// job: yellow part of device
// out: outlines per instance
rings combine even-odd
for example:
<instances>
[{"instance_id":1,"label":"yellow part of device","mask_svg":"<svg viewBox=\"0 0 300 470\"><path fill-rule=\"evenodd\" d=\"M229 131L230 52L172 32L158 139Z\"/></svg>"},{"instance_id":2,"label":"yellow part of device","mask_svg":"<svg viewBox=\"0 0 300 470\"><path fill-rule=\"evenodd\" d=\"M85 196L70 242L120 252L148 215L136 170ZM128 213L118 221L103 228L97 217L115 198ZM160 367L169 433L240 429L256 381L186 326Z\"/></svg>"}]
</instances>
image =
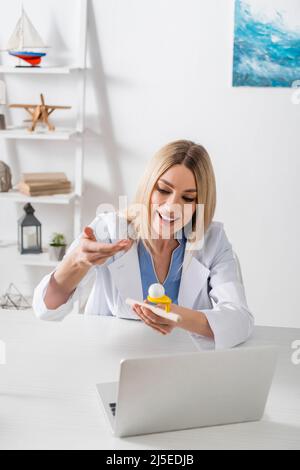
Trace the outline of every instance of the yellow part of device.
<instances>
[{"instance_id":1,"label":"yellow part of device","mask_svg":"<svg viewBox=\"0 0 300 470\"><path fill-rule=\"evenodd\" d=\"M170 307L172 303L172 301L169 297L165 295L165 296L159 298L155 298L148 296L147 299L150 302L156 304L164 304L165 306L165 310L168 314L169 313L171 309Z\"/></svg>"}]
</instances>

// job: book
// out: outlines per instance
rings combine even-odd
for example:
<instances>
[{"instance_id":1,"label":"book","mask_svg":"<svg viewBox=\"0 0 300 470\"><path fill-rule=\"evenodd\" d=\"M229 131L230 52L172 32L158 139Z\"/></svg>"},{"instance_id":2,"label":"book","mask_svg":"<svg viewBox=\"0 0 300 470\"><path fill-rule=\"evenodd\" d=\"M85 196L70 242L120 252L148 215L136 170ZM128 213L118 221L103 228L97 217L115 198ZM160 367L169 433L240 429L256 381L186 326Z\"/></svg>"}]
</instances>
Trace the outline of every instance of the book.
<instances>
[{"instance_id":1,"label":"book","mask_svg":"<svg viewBox=\"0 0 300 470\"><path fill-rule=\"evenodd\" d=\"M68 180L66 175L64 174L66 173L25 173L23 174L22 175L22 182L27 183L48 182L57 182L66 181Z\"/></svg>"},{"instance_id":2,"label":"book","mask_svg":"<svg viewBox=\"0 0 300 470\"><path fill-rule=\"evenodd\" d=\"M18 185L17 184L17 189L23 194L30 197L45 196L55 195L60 194L67 194L71 192L72 186L71 182L67 178L66 173L26 173L22 175L22 179Z\"/></svg>"},{"instance_id":3,"label":"book","mask_svg":"<svg viewBox=\"0 0 300 470\"><path fill-rule=\"evenodd\" d=\"M71 192L72 186L70 180L59 184L58 183L48 184L50 183L44 184L32 184L34 183L28 184L22 183L22 182L18 184L17 189L23 194L27 196L48 196L58 194L67 194Z\"/></svg>"},{"instance_id":4,"label":"book","mask_svg":"<svg viewBox=\"0 0 300 470\"><path fill-rule=\"evenodd\" d=\"M71 182L67 181L68 182L56 183L44 183L46 184L34 183L26 184L22 182L21 181L18 185L18 189L20 190L22 189L32 191L46 190L57 189L63 189L70 188L71 186Z\"/></svg>"},{"instance_id":5,"label":"book","mask_svg":"<svg viewBox=\"0 0 300 470\"><path fill-rule=\"evenodd\" d=\"M49 190L33 192L25 190L19 191L23 194L30 197L47 196L57 195L62 194L68 194L71 192L71 188L69 189L65 189Z\"/></svg>"}]
</instances>

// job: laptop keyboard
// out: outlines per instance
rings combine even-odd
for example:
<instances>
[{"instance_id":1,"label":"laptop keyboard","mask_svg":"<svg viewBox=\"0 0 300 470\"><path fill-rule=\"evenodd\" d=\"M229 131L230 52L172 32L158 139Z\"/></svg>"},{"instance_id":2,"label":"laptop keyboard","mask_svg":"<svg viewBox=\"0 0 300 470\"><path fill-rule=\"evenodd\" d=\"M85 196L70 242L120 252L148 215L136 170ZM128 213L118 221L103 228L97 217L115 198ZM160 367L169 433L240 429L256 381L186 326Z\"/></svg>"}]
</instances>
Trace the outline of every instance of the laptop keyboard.
<instances>
[{"instance_id":1,"label":"laptop keyboard","mask_svg":"<svg viewBox=\"0 0 300 470\"><path fill-rule=\"evenodd\" d=\"M116 412L116 403L110 403L109 405L112 413L115 418Z\"/></svg>"}]
</instances>

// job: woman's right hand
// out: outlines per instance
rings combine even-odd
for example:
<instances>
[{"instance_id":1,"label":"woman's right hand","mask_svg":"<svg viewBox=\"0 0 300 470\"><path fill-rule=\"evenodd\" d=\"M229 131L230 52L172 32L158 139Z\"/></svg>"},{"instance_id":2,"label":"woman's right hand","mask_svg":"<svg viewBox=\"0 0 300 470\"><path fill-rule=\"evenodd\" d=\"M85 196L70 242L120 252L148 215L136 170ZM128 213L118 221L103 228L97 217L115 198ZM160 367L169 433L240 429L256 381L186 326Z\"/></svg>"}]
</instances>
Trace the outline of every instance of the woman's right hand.
<instances>
[{"instance_id":1,"label":"woman's right hand","mask_svg":"<svg viewBox=\"0 0 300 470\"><path fill-rule=\"evenodd\" d=\"M65 304L78 285L93 265L102 265L110 258L121 251L127 251L133 246L133 241L129 240L125 240L112 244L107 244L98 242L93 231L90 227L86 227L78 245L62 262L55 272L51 277L44 299L45 304L48 309L56 309Z\"/></svg>"},{"instance_id":2,"label":"woman's right hand","mask_svg":"<svg viewBox=\"0 0 300 470\"><path fill-rule=\"evenodd\" d=\"M98 242L95 236L93 229L89 227L85 227L79 246L74 250L74 259L79 265L83 264L83 265L91 267L96 265L100 265L104 264L107 260L115 255L121 251L129 251L133 244L133 240L122 240L114 244L110 244Z\"/></svg>"}]
</instances>

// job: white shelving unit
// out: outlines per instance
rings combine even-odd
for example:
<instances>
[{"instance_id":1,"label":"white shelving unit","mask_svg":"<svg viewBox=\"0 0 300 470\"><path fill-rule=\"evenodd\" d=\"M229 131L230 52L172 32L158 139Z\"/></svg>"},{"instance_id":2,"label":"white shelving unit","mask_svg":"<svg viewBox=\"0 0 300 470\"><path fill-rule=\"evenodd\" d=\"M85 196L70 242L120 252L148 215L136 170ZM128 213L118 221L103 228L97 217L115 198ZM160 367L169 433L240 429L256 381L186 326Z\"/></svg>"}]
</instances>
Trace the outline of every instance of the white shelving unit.
<instances>
[{"instance_id":1,"label":"white shelving unit","mask_svg":"<svg viewBox=\"0 0 300 470\"><path fill-rule=\"evenodd\" d=\"M0 138L15 140L59 140L68 141L79 135L76 129L57 128L55 132L51 132L47 130L42 128L38 128L34 133L29 132L26 128L8 127L4 130L0 130Z\"/></svg>"},{"instance_id":2,"label":"white shelving unit","mask_svg":"<svg viewBox=\"0 0 300 470\"><path fill-rule=\"evenodd\" d=\"M80 69L80 67L50 67L32 68L28 67L28 69L24 68L18 68L7 66L0 66L0 74L12 74L10 75L22 74L49 75L53 74L56 75L67 75L83 69Z\"/></svg>"},{"instance_id":3,"label":"white shelving unit","mask_svg":"<svg viewBox=\"0 0 300 470\"><path fill-rule=\"evenodd\" d=\"M28 197L15 190L13 190L7 193L0 193L0 203L3 201L8 202L19 203L23 203L24 205L28 203L35 204L43 204L64 205L68 205L76 199L76 195L73 191L73 193L58 195L50 196Z\"/></svg>"},{"instance_id":4,"label":"white shelving unit","mask_svg":"<svg viewBox=\"0 0 300 470\"><path fill-rule=\"evenodd\" d=\"M0 203L10 203L25 204L29 202L35 205L41 204L58 205L68 205L72 206L74 213L74 238L80 234L82 226L82 202L84 178L83 172L85 151L85 110L86 88L86 66L87 42L88 0L80 0L80 31L77 63L71 66L48 67L34 68L28 67L24 68L10 67L5 65L0 67L0 73L1 79L7 75L21 75L25 74L36 75L46 75L51 76L76 74L78 78L78 86L77 95L78 99L77 108L77 123L74 129L68 129L58 128L54 133L47 130L39 129L32 134L26 129L18 127L10 127L0 132L0 138L14 140L31 140L44 141L54 140L67 142L71 140L75 142L75 153L74 157L75 177L73 192L71 194L63 195L39 197L27 197L14 190L7 193L0 193ZM0 249L8 255L10 260L22 265L51 267L57 264L50 261L46 251L40 255L20 255L17 251L17 246L12 243L8 247ZM4 261L1 255L0 262Z\"/></svg>"},{"instance_id":5,"label":"white shelving unit","mask_svg":"<svg viewBox=\"0 0 300 470\"><path fill-rule=\"evenodd\" d=\"M58 263L50 260L48 252L46 251L40 255L22 255L18 253L17 242L13 243L11 242L8 246L0 248L1 249L6 251L6 256L9 257L10 263L20 266L35 267L43 267L51 269L55 268L58 264Z\"/></svg>"}]
</instances>

